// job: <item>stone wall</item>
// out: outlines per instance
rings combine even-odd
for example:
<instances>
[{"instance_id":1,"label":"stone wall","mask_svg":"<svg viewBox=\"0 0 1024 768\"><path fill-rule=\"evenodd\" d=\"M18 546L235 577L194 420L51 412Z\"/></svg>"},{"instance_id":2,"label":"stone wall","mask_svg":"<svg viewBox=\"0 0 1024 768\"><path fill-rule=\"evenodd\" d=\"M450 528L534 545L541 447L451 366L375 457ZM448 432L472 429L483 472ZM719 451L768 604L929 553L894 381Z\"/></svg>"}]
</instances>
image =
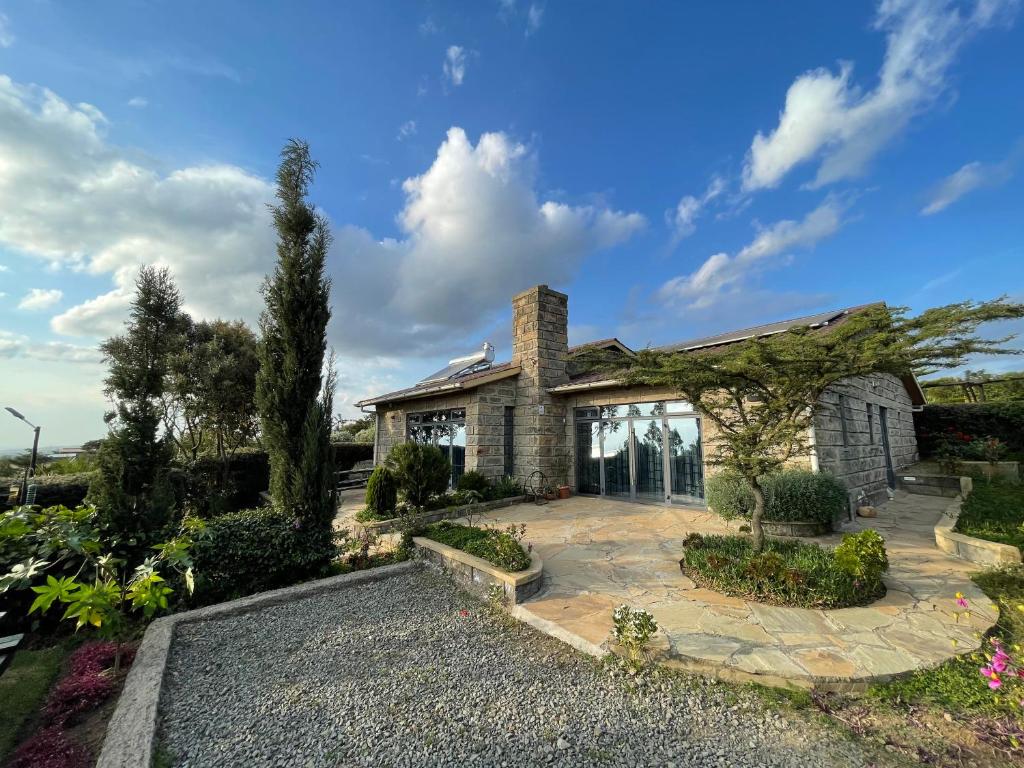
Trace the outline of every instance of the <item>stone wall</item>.
<instances>
[{"instance_id":1,"label":"stone wall","mask_svg":"<svg viewBox=\"0 0 1024 768\"><path fill-rule=\"evenodd\" d=\"M888 486L879 407L887 408L888 435L893 471L897 473L917 460L917 450L910 397L903 384L897 377L887 374L877 374L848 379L826 391L816 409L814 422L816 453L819 468L832 473L841 479L849 490L852 507L862 491L872 503L883 499ZM844 397L846 430L844 439L843 420L840 414L840 396ZM868 403L872 406L869 428Z\"/></svg>"},{"instance_id":2,"label":"stone wall","mask_svg":"<svg viewBox=\"0 0 1024 768\"><path fill-rule=\"evenodd\" d=\"M514 417L514 475L525 481L534 470L541 470L552 484L564 482L568 473L572 449L565 439L567 415L564 401L547 393L549 388L567 383L566 363L568 354L568 296L542 285L536 286L513 297L513 350L512 363L523 368L516 382L516 407Z\"/></svg>"}]
</instances>

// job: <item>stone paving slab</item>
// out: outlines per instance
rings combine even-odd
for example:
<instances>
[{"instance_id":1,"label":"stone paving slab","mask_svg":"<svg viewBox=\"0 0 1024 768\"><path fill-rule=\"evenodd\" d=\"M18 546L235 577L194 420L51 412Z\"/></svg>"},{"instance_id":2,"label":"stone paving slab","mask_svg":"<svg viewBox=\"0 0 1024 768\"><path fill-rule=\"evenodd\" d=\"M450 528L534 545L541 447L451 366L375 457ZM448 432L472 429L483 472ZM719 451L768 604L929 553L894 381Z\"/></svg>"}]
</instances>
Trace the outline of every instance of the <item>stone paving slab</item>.
<instances>
[{"instance_id":1,"label":"stone paving slab","mask_svg":"<svg viewBox=\"0 0 1024 768\"><path fill-rule=\"evenodd\" d=\"M933 528L948 504L948 499L897 492L896 497L879 510L879 518L851 523L847 529L877 528L885 538L890 561L886 596L869 606L834 610L816 610L763 605L699 588L679 572L682 539L689 533L735 533L737 526L702 508L652 506L579 496L541 506L523 505L489 514L483 521L499 525L526 523L526 538L545 561L545 587L539 595L516 609L519 615L537 626L559 627L559 635L580 638L579 646L607 651L612 609L623 602L652 611L664 631L669 649L668 663L730 679L746 679L773 684L851 690L935 665L958 654L978 650L981 634L993 625L998 611L968 577L978 567L945 554L934 545ZM954 593L961 592L970 600L971 614L956 619ZM841 541L841 533L813 539L831 547Z\"/></svg>"}]
</instances>

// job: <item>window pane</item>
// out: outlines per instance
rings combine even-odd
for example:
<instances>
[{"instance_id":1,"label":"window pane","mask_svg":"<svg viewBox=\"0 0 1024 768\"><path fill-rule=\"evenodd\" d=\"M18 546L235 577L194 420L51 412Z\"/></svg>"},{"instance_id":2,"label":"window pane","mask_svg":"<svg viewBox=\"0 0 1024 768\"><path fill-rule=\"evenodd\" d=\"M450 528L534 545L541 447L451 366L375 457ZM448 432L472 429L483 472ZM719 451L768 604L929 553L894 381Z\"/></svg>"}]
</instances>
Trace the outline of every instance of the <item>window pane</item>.
<instances>
[{"instance_id":1,"label":"window pane","mask_svg":"<svg viewBox=\"0 0 1024 768\"><path fill-rule=\"evenodd\" d=\"M690 413L694 411L693 405L685 401L671 401L666 404L666 411L669 413Z\"/></svg>"},{"instance_id":2,"label":"window pane","mask_svg":"<svg viewBox=\"0 0 1024 768\"><path fill-rule=\"evenodd\" d=\"M604 447L605 491L606 495L629 496L631 491L629 463L629 435L628 422L620 421L601 421L604 434Z\"/></svg>"},{"instance_id":3,"label":"window pane","mask_svg":"<svg viewBox=\"0 0 1024 768\"><path fill-rule=\"evenodd\" d=\"M638 497L656 500L664 500L664 475L662 418L653 418L648 421L634 421L636 480L636 492Z\"/></svg>"},{"instance_id":4,"label":"window pane","mask_svg":"<svg viewBox=\"0 0 1024 768\"><path fill-rule=\"evenodd\" d=\"M671 491L673 498L680 497L702 499L704 495L702 455L701 451L699 421L695 418L672 417L666 420L668 429L669 455L671 474Z\"/></svg>"},{"instance_id":5,"label":"window pane","mask_svg":"<svg viewBox=\"0 0 1024 768\"><path fill-rule=\"evenodd\" d=\"M601 494L600 475L600 422L577 422L576 427L576 471L577 493L596 494Z\"/></svg>"},{"instance_id":6,"label":"window pane","mask_svg":"<svg viewBox=\"0 0 1024 768\"><path fill-rule=\"evenodd\" d=\"M452 477L452 487L456 486L465 469L466 439L466 431L464 423L454 424L451 425L451 450L450 459L452 463L453 470Z\"/></svg>"}]
</instances>

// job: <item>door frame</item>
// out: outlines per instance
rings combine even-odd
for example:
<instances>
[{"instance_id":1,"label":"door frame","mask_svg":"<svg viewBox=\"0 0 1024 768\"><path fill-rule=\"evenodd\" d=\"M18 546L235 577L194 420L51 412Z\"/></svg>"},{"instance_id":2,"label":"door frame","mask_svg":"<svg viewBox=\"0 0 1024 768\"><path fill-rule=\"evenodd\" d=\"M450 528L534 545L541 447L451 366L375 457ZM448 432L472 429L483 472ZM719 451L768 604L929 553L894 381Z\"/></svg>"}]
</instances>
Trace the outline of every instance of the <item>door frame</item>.
<instances>
[{"instance_id":1,"label":"door frame","mask_svg":"<svg viewBox=\"0 0 1024 768\"><path fill-rule=\"evenodd\" d=\"M884 406L879 405L879 427L884 458L885 457L887 486L891 489L895 489L896 483L893 460L892 457L888 426L888 408Z\"/></svg>"}]
</instances>

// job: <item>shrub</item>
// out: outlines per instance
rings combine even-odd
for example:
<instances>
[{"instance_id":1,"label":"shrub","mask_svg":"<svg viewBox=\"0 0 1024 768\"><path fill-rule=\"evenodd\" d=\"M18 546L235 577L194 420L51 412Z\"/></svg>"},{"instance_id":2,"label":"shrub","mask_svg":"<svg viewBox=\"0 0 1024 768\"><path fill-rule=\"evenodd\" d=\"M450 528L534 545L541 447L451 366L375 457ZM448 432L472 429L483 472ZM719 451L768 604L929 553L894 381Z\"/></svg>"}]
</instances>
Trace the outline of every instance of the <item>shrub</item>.
<instances>
[{"instance_id":1,"label":"shrub","mask_svg":"<svg viewBox=\"0 0 1024 768\"><path fill-rule=\"evenodd\" d=\"M73 508L82 504L88 492L90 483L96 475L93 471L69 474L35 476L29 479L29 485L36 485L36 497L35 504L40 507L61 506ZM3 491L2 497L6 499L6 489L12 485L21 485L22 477L11 477L0 480L0 487Z\"/></svg>"},{"instance_id":2,"label":"shrub","mask_svg":"<svg viewBox=\"0 0 1024 768\"><path fill-rule=\"evenodd\" d=\"M754 553L748 536L689 536L685 541L680 566L683 572L698 585L730 595L767 603L812 608L835 608L866 604L883 595L885 590L878 568L878 552L873 539L869 536L847 547L857 551L865 575L859 576L840 566L836 552L812 543L793 541L765 540L763 553ZM883 547L880 558L886 558Z\"/></svg>"},{"instance_id":3,"label":"shrub","mask_svg":"<svg viewBox=\"0 0 1024 768\"><path fill-rule=\"evenodd\" d=\"M242 449L224 461L215 456L203 456L179 470L173 472L172 477L178 502L192 514L205 518L253 507L260 503L261 493L269 488L269 456L264 450Z\"/></svg>"},{"instance_id":4,"label":"shrub","mask_svg":"<svg viewBox=\"0 0 1024 768\"><path fill-rule=\"evenodd\" d=\"M856 533L849 533L844 535L841 543L835 548L835 559L838 566L851 576L868 583L880 581L882 574L888 570L889 565L883 539L876 531L869 529Z\"/></svg>"},{"instance_id":5,"label":"shrub","mask_svg":"<svg viewBox=\"0 0 1024 768\"><path fill-rule=\"evenodd\" d=\"M17 749L7 768L88 768L93 762L87 749L69 738L59 726L54 726L39 731Z\"/></svg>"},{"instance_id":6,"label":"shrub","mask_svg":"<svg viewBox=\"0 0 1024 768\"><path fill-rule=\"evenodd\" d=\"M382 465L375 467L368 480L365 500L367 509L383 518L394 516L397 500L398 485L395 476L388 467Z\"/></svg>"},{"instance_id":7,"label":"shrub","mask_svg":"<svg viewBox=\"0 0 1024 768\"><path fill-rule=\"evenodd\" d=\"M761 480L765 495L764 521L816 522L830 525L848 510L848 493L843 483L829 473L795 469L764 476ZM726 519L740 517L749 518L754 506L753 493L744 479L735 473L721 472L706 480L707 504Z\"/></svg>"},{"instance_id":8,"label":"shrub","mask_svg":"<svg viewBox=\"0 0 1024 768\"><path fill-rule=\"evenodd\" d=\"M504 530L468 526L445 521L426 527L423 536L481 558L509 572L524 571L530 564L531 556L521 548L520 543L525 532L525 526L516 527L512 526Z\"/></svg>"},{"instance_id":9,"label":"shrub","mask_svg":"<svg viewBox=\"0 0 1024 768\"><path fill-rule=\"evenodd\" d=\"M409 503L418 508L423 508L432 496L444 493L449 485L451 474L451 464L438 447L411 442L406 442L393 446L384 463L394 474L402 491Z\"/></svg>"},{"instance_id":10,"label":"shrub","mask_svg":"<svg viewBox=\"0 0 1024 768\"><path fill-rule=\"evenodd\" d=\"M965 435L969 438L981 436L995 437L1005 443L1009 451L1019 454L1024 451L1024 402L1004 402L937 405L927 405L920 411L913 414L919 450L923 457L933 457L940 444L957 435Z\"/></svg>"},{"instance_id":11,"label":"shrub","mask_svg":"<svg viewBox=\"0 0 1024 768\"><path fill-rule=\"evenodd\" d=\"M490 483L486 476L476 470L472 470L464 473L459 479L457 486L458 491L476 491L484 496L490 487Z\"/></svg>"},{"instance_id":12,"label":"shrub","mask_svg":"<svg viewBox=\"0 0 1024 768\"><path fill-rule=\"evenodd\" d=\"M323 569L323 555L320 546L310 546L307 533L296 518L268 507L230 513L212 518L206 524L206 535L194 544L192 553L196 580L195 596L204 605L292 584L318 574Z\"/></svg>"},{"instance_id":13,"label":"shrub","mask_svg":"<svg viewBox=\"0 0 1024 768\"><path fill-rule=\"evenodd\" d=\"M493 499L503 499L523 495L523 488L521 484L511 476L504 476L497 481L490 489L489 497Z\"/></svg>"},{"instance_id":14,"label":"shrub","mask_svg":"<svg viewBox=\"0 0 1024 768\"><path fill-rule=\"evenodd\" d=\"M68 664L70 675L80 675L90 673L96 673L113 667L119 648L117 643L108 641L93 641L83 645L70 655ZM135 655L135 649L122 647L120 648L121 656L121 663L127 666L131 664Z\"/></svg>"},{"instance_id":15,"label":"shrub","mask_svg":"<svg viewBox=\"0 0 1024 768\"><path fill-rule=\"evenodd\" d=\"M374 452L372 438L368 443L356 442L332 442L331 446L333 454L334 470L339 471L351 470L355 464L361 461L372 461Z\"/></svg>"},{"instance_id":16,"label":"shrub","mask_svg":"<svg viewBox=\"0 0 1024 768\"><path fill-rule=\"evenodd\" d=\"M974 484L974 489L963 502L960 515L955 526L955 531L971 536L991 541L1024 548L1024 486L993 482L980 482Z\"/></svg>"},{"instance_id":17,"label":"shrub","mask_svg":"<svg viewBox=\"0 0 1024 768\"><path fill-rule=\"evenodd\" d=\"M624 604L613 610L613 635L617 643L626 650L630 661L636 664L640 662L651 637L658 631L658 625L652 614L642 609L634 609Z\"/></svg>"}]
</instances>

